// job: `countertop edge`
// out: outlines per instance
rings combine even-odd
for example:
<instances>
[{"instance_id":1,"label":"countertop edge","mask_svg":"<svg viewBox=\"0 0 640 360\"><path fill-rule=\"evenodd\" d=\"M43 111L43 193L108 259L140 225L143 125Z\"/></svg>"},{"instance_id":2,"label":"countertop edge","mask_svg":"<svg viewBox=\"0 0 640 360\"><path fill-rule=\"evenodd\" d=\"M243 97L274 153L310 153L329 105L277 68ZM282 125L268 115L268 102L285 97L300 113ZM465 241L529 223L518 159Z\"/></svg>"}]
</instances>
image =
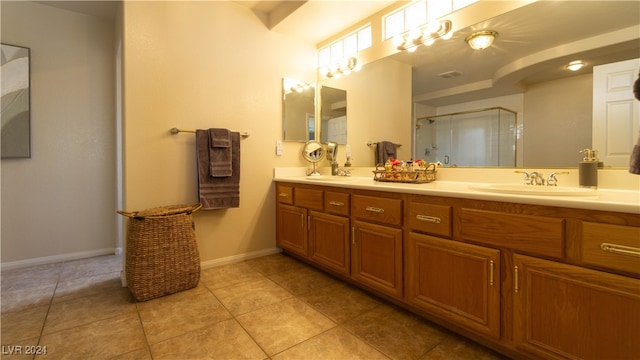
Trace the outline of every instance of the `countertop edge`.
<instances>
[{"instance_id":1,"label":"countertop edge","mask_svg":"<svg viewBox=\"0 0 640 360\"><path fill-rule=\"evenodd\" d=\"M640 192L624 190L613 190L609 189L597 191L598 196L543 196L496 193L471 189L472 186L482 185L481 183L463 182L450 182L438 181L422 184L379 182L366 178L350 179L331 181L321 181L306 177L274 177L273 182L282 182L354 189L436 196L517 203L570 208L640 214ZM636 201L621 201L602 199L612 195L628 198L627 195L635 195ZM451 185L451 189L434 188L437 186L441 187Z\"/></svg>"}]
</instances>

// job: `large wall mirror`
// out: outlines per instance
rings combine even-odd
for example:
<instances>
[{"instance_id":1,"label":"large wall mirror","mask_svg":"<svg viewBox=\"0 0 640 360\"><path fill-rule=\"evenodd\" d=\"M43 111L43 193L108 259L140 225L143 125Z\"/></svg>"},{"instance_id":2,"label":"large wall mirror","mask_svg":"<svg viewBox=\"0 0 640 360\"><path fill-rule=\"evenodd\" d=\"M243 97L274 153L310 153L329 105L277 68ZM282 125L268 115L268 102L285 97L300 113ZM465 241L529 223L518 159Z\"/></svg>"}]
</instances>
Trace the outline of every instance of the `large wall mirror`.
<instances>
[{"instance_id":1,"label":"large wall mirror","mask_svg":"<svg viewBox=\"0 0 640 360\"><path fill-rule=\"evenodd\" d=\"M320 131L320 139L322 143L333 142L340 144L347 144L347 94L346 90L338 89L326 86L320 86L320 112L321 116Z\"/></svg>"},{"instance_id":2,"label":"large wall mirror","mask_svg":"<svg viewBox=\"0 0 640 360\"><path fill-rule=\"evenodd\" d=\"M364 65L363 70L384 60L387 67L400 63L411 66L410 97L394 101L414 109L410 119L390 117L388 121L400 124L411 137L413 158L424 158L424 147L416 147L417 119L494 107L503 107L517 112L516 141L517 167L576 167L581 158L578 151L592 146L593 67L640 57L640 7L636 1L537 1L466 27L455 26L465 19L450 15L455 30L451 39L436 41L432 46L420 46L415 52L399 51L385 58ZM499 33L492 47L482 50L472 50L465 41L466 36L481 30L494 30ZM384 113L388 104L381 105L381 101L369 101L364 104L353 102L349 105L351 114L361 113L360 106L367 106L369 113ZM573 60L583 60L584 66L579 71L571 72L566 67ZM387 123L367 122L366 127L386 127ZM468 10L474 12L473 6L484 6L483 1L470 6ZM344 88L339 82L332 82L331 87ZM350 74L339 81L353 81ZM376 89L370 88L367 93L374 94ZM359 123L356 130L362 131Z\"/></svg>"},{"instance_id":3,"label":"large wall mirror","mask_svg":"<svg viewBox=\"0 0 640 360\"><path fill-rule=\"evenodd\" d=\"M30 158L30 49L13 45L1 44L1 51L1 123L1 147L0 152L2 158Z\"/></svg>"},{"instance_id":4,"label":"large wall mirror","mask_svg":"<svg viewBox=\"0 0 640 360\"><path fill-rule=\"evenodd\" d=\"M315 103L316 99L316 92L315 85L291 78L284 78L282 83L283 95L283 137L284 141L297 142L305 142L316 139L316 128L317 128Z\"/></svg>"}]
</instances>

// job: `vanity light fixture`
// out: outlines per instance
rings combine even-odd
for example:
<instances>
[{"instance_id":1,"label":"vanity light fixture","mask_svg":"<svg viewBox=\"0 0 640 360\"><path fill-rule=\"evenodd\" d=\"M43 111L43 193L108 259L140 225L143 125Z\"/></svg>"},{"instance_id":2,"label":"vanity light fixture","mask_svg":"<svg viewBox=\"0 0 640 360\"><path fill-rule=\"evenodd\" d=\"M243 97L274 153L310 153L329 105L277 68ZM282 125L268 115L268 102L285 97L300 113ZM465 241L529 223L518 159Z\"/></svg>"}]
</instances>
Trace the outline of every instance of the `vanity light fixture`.
<instances>
[{"instance_id":1,"label":"vanity light fixture","mask_svg":"<svg viewBox=\"0 0 640 360\"><path fill-rule=\"evenodd\" d=\"M347 75L353 71L358 71L362 68L356 57L350 57L345 59L334 65L329 68L325 68L321 70L323 75L328 78L336 77L337 78L343 75Z\"/></svg>"},{"instance_id":2,"label":"vanity light fixture","mask_svg":"<svg viewBox=\"0 0 640 360\"><path fill-rule=\"evenodd\" d=\"M451 38L452 33L451 30L452 26L450 20L439 21L431 22L424 27L415 29L410 31L404 35L397 35L392 40L395 47L399 50L406 50L410 52L415 51L418 46L423 44L429 46L433 44L435 40L441 38L446 39Z\"/></svg>"},{"instance_id":3,"label":"vanity light fixture","mask_svg":"<svg viewBox=\"0 0 640 360\"><path fill-rule=\"evenodd\" d=\"M568 64L567 68L571 71L577 71L581 69L584 65L584 64L582 61L578 60L577 61L573 61Z\"/></svg>"},{"instance_id":4,"label":"vanity light fixture","mask_svg":"<svg viewBox=\"0 0 640 360\"><path fill-rule=\"evenodd\" d=\"M465 40L472 49L476 50L480 50L485 49L491 46L495 38L499 34L495 31L491 30L483 30L474 33L466 37Z\"/></svg>"}]
</instances>

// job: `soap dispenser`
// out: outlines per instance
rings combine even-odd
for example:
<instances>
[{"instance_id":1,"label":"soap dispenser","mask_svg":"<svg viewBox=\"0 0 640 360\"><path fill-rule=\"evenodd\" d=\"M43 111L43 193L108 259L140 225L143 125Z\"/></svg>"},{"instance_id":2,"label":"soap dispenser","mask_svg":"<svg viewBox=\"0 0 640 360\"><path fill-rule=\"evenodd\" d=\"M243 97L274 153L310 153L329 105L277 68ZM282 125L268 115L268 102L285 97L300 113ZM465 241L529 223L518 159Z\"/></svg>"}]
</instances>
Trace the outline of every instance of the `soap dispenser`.
<instances>
[{"instance_id":1,"label":"soap dispenser","mask_svg":"<svg viewBox=\"0 0 640 360\"><path fill-rule=\"evenodd\" d=\"M588 149L584 149L579 152L583 153L583 160L579 164L578 168L579 174L579 187L597 189L598 173L597 174L598 165L597 150Z\"/></svg>"}]
</instances>

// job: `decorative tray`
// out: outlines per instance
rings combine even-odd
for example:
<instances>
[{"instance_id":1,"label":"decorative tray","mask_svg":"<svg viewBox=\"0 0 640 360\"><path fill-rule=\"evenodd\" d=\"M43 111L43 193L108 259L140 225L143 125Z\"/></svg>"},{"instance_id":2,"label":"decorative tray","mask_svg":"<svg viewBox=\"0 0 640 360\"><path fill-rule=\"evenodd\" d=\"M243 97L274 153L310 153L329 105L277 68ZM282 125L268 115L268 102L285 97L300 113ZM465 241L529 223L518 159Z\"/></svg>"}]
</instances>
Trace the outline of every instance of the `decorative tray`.
<instances>
[{"instance_id":1,"label":"decorative tray","mask_svg":"<svg viewBox=\"0 0 640 360\"><path fill-rule=\"evenodd\" d=\"M374 181L386 182L409 183L428 183L436 180L436 164L429 164L425 169L401 170L386 170L382 164L378 164L373 172L374 174Z\"/></svg>"}]
</instances>

